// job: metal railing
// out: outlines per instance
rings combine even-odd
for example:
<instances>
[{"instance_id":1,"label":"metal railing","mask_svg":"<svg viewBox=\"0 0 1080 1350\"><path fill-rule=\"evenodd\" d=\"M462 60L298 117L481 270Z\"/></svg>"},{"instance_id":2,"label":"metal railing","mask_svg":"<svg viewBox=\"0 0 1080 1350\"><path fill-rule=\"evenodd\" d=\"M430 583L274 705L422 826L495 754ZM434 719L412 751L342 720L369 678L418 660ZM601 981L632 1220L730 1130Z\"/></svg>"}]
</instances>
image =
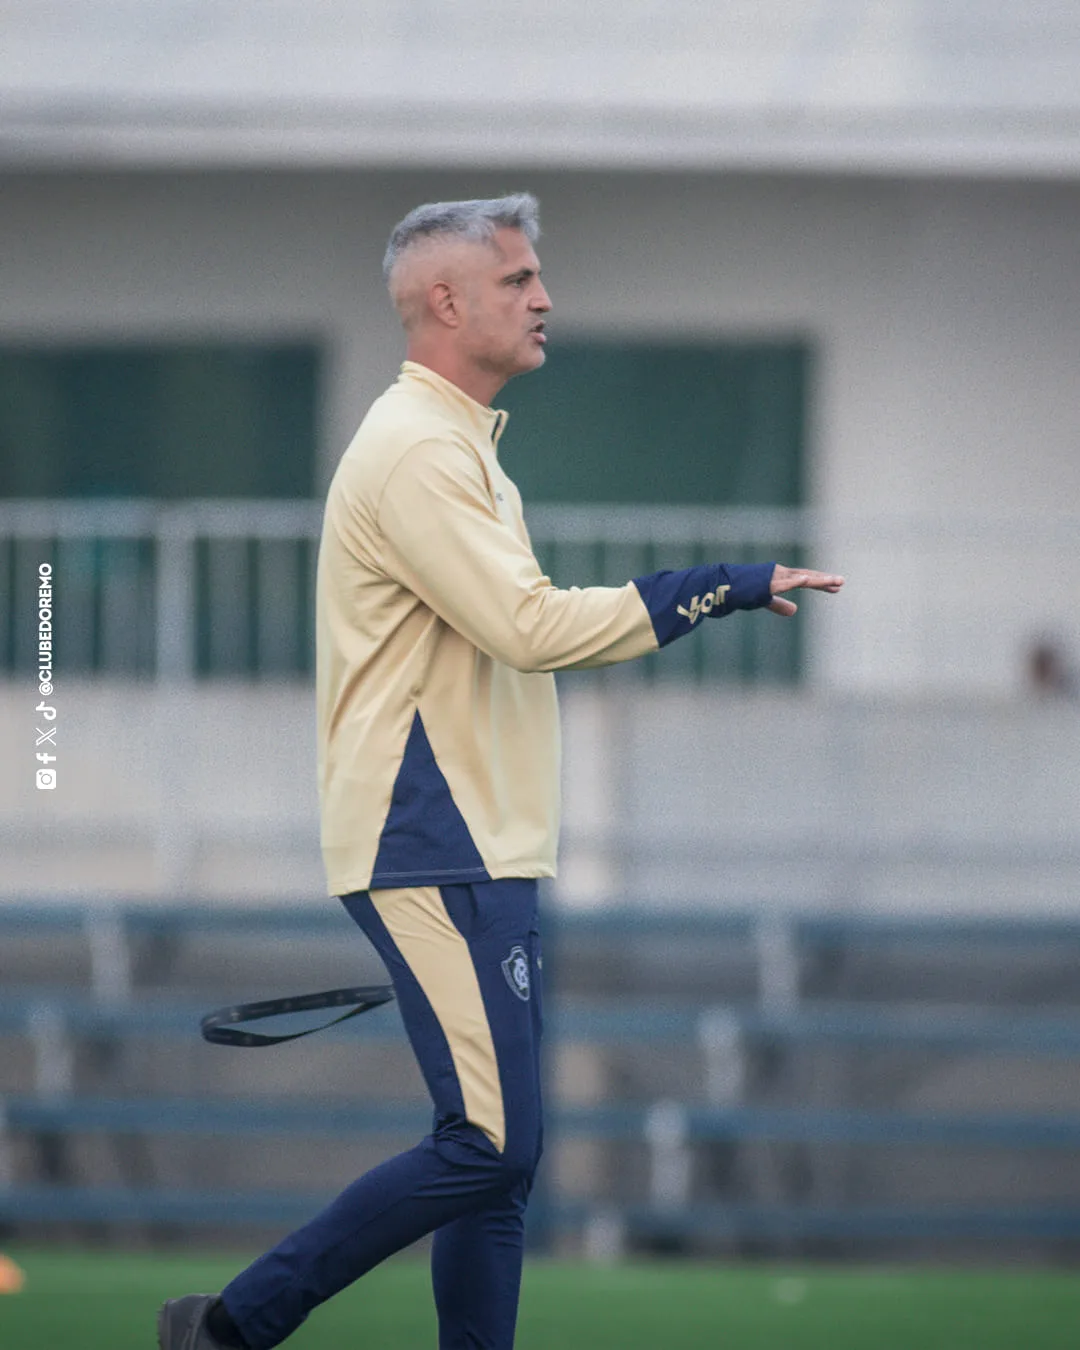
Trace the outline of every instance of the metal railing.
<instances>
[{"instance_id":1,"label":"metal railing","mask_svg":"<svg viewBox=\"0 0 1080 1350\"><path fill-rule=\"evenodd\" d=\"M32 605L40 563L51 563L54 575L56 666L68 673L107 676L239 676L253 678L309 675L314 664L314 583L323 506L317 501L194 501L178 504L133 500L0 502L0 673L21 674L36 665L36 631ZM533 544L542 566L558 585L621 585L633 576L718 559L742 563L796 555L807 531L800 511L764 509L713 510L688 507L594 507L541 505L527 512ZM795 680L800 667L800 631L798 625L710 625L694 644L680 644L659 663L634 663L629 678Z\"/></svg>"},{"instance_id":2,"label":"metal railing","mask_svg":"<svg viewBox=\"0 0 1080 1350\"><path fill-rule=\"evenodd\" d=\"M804 509L540 504L527 507L526 518L540 564L558 586L620 585L636 575L708 561L751 562L770 560L838 567L857 582L809 650L805 615L823 611L811 602L790 622L729 622L704 624L694 640L601 674L604 679L705 685L718 682L792 684L811 666L813 681L917 692L1005 693L1023 674L1022 661L1040 630L1068 639L1054 585L1080 549L1080 516L1068 513L861 515ZM239 500L145 501L0 501L0 675L24 675L35 666L37 568L44 561L54 566L55 664L62 673L91 676L292 678L310 676L314 665L314 588L323 505L316 500Z\"/></svg>"}]
</instances>

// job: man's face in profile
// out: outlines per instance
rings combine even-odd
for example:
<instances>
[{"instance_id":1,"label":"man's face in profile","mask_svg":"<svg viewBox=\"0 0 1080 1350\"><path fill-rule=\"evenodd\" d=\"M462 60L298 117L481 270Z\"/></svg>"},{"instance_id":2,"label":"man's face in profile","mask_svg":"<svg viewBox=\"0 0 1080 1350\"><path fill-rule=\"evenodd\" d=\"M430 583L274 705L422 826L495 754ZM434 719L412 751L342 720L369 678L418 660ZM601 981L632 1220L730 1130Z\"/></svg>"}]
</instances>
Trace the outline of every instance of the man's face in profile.
<instances>
[{"instance_id":1,"label":"man's face in profile","mask_svg":"<svg viewBox=\"0 0 1080 1350\"><path fill-rule=\"evenodd\" d=\"M460 337L476 364L506 379L541 366L545 359L544 317L552 306L540 277L540 263L529 239L519 230L504 228L497 230L491 242L469 249L469 267L463 279L464 322Z\"/></svg>"}]
</instances>

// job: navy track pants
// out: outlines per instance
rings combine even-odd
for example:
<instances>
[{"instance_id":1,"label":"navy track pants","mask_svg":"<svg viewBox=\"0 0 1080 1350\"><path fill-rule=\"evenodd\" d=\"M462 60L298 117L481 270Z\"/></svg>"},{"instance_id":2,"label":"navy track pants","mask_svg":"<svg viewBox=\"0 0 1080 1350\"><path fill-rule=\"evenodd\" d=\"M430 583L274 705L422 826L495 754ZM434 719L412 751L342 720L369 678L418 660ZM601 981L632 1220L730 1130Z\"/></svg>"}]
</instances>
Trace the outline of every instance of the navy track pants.
<instances>
[{"instance_id":1,"label":"navy track pants","mask_svg":"<svg viewBox=\"0 0 1080 1350\"><path fill-rule=\"evenodd\" d=\"M390 972L404 1024L435 1105L434 1130L417 1145L362 1175L314 1218L255 1261L221 1292L226 1306L252 1350L270 1350L294 1331L314 1308L392 1254L433 1231L432 1275L441 1350L509 1350L513 1343L522 1268L524 1212L542 1147L540 1051L542 1008L536 881L523 878L480 883L359 892L341 897L346 908L375 946Z\"/></svg>"}]
</instances>

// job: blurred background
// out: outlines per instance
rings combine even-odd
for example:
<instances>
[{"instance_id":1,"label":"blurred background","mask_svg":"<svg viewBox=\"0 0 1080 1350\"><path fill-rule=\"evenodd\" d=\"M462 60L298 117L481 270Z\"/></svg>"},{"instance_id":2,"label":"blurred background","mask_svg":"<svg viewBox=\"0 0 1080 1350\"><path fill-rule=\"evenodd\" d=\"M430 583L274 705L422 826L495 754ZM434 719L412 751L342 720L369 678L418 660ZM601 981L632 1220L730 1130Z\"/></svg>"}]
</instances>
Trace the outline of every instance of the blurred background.
<instances>
[{"instance_id":1,"label":"blurred background","mask_svg":"<svg viewBox=\"0 0 1080 1350\"><path fill-rule=\"evenodd\" d=\"M541 200L543 276L554 301L546 369L506 387L502 461L522 490L537 554L557 584L597 584L710 558L803 562L848 576L841 597L806 596L795 621L740 615L640 664L562 677L566 821L559 879L545 896L550 1140L529 1233L537 1250L603 1263L658 1252L700 1257L1074 1264L1080 1252L1080 9L1066 0L793 0L515 5L421 0L6 0L0 10L0 1217L6 1242L176 1247L264 1242L426 1126L426 1097L391 1010L297 1047L257 1054L202 1045L196 1018L217 1004L381 978L379 965L324 887L315 785L313 582L324 490L367 404L394 378L404 346L379 273L389 228L418 202L532 190ZM54 689L38 692L40 565L51 564Z\"/></svg>"}]
</instances>

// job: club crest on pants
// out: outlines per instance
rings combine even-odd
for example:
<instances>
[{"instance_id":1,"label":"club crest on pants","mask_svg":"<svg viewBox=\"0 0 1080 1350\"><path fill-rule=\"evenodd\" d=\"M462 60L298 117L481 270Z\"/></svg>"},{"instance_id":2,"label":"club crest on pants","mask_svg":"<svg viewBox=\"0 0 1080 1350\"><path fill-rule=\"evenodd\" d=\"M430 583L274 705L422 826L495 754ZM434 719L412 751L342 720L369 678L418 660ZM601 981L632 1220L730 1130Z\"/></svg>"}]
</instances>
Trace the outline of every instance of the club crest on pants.
<instances>
[{"instance_id":1,"label":"club crest on pants","mask_svg":"<svg viewBox=\"0 0 1080 1350\"><path fill-rule=\"evenodd\" d=\"M503 972L512 991L523 1001L529 1001L531 986L528 957L522 946L516 944L501 964Z\"/></svg>"}]
</instances>

